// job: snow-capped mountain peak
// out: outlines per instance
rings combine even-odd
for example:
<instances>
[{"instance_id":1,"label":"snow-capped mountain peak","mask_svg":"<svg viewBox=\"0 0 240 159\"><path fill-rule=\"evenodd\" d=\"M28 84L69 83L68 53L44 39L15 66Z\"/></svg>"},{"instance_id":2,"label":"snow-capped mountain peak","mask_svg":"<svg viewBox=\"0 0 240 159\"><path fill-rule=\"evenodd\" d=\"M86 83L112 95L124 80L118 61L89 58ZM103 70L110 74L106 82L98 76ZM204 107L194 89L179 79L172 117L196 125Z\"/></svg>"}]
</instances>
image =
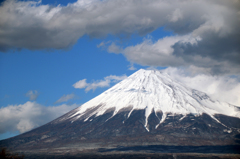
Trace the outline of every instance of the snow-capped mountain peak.
<instances>
[{"instance_id":1,"label":"snow-capped mountain peak","mask_svg":"<svg viewBox=\"0 0 240 159\"><path fill-rule=\"evenodd\" d=\"M176 114L180 114L184 117L188 114L192 114L196 116L204 113L207 114L213 118L215 114L222 114L235 117L240 117L240 112L238 107L231 105L227 103L217 101L213 101L209 96L204 93L187 87L171 79L169 75L156 70L147 70L141 69L127 78L101 94L79 107L76 112L69 116L73 122L83 116L85 117L84 121L90 120L88 119L94 116L96 117L102 115L107 112L113 111L113 114L111 118L120 112L124 110L128 110L128 118L134 110L145 110L145 127L148 131L148 118L151 113L155 111L155 115L161 119L158 125L156 125L156 128L163 122L169 114L175 115ZM162 116L156 115L160 113Z\"/></svg>"},{"instance_id":2,"label":"snow-capped mountain peak","mask_svg":"<svg viewBox=\"0 0 240 159\"><path fill-rule=\"evenodd\" d=\"M232 145L239 144L240 120L240 111L239 107L222 102L212 100L211 98L204 93L187 87L171 79L172 78L163 72L152 70L145 70L141 69L101 94L81 106L46 124L21 135L0 142L1 147L9 146L13 149L26 150L36 149L45 150L55 150L58 154L60 149L69 152L69 148L77 150L81 147L84 152L86 148L101 148L104 146L109 147L149 145L176 145L180 146L187 145L195 146L212 145Z\"/></svg>"}]
</instances>

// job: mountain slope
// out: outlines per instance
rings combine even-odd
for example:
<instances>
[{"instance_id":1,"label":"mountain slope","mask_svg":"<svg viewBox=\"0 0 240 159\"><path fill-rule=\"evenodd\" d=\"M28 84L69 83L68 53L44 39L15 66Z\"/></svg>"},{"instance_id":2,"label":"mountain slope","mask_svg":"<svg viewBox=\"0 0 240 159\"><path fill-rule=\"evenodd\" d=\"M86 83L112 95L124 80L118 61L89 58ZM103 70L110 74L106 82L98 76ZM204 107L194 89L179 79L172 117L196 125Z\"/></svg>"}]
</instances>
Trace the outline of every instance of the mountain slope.
<instances>
[{"instance_id":1,"label":"mountain slope","mask_svg":"<svg viewBox=\"0 0 240 159\"><path fill-rule=\"evenodd\" d=\"M217 145L236 144L240 143L239 137L240 129L240 108L223 102L214 101L204 93L196 90L191 89L173 80L167 75L158 71L152 70L143 70L141 69L127 78L88 102L53 121L31 131L10 139L0 141L0 145L6 146L13 149L25 150L47 148L59 148L74 147L79 149L96 148L107 146L152 145Z\"/></svg>"},{"instance_id":2,"label":"mountain slope","mask_svg":"<svg viewBox=\"0 0 240 159\"><path fill-rule=\"evenodd\" d=\"M205 113L217 120L214 116L216 114L222 114L235 117L240 117L240 111L239 107L234 106L224 102L214 101L208 96L204 93L199 91L188 88L174 81L167 75L154 70L145 70L141 69L126 79L122 81L100 95L79 107L73 115L67 117L67 119L71 118L72 122L84 116L86 121L93 116L98 116L102 115L109 110L111 109L115 110L111 118L124 109L129 109L128 118L129 118L134 110L145 110L145 126L148 131L148 119L149 115L153 112L156 114L161 113L162 117L160 115L161 121L156 125L156 129L166 118L167 114L180 114L184 116L188 114L201 115Z\"/></svg>"}]
</instances>

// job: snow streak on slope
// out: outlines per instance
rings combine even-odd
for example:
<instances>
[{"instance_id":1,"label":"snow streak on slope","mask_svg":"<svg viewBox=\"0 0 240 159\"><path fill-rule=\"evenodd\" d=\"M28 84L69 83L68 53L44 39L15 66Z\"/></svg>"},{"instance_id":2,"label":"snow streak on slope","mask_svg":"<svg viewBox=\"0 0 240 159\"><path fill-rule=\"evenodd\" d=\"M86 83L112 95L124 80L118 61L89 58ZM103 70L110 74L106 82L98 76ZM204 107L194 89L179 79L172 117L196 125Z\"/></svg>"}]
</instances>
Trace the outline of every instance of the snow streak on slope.
<instances>
[{"instance_id":1,"label":"snow streak on slope","mask_svg":"<svg viewBox=\"0 0 240 159\"><path fill-rule=\"evenodd\" d=\"M88 102L79 107L76 111L76 113L69 117L74 121L82 116L87 114L86 121L93 115L97 116L102 115L109 110L114 110L112 117L125 108L130 109L128 113L128 117L130 116L133 110L145 110L145 127L148 131L148 117L154 111L157 117L157 111L162 113L161 121L156 127L164 121L168 113L175 114L180 114L185 115L189 114L200 115L203 113L205 113L209 115L216 120L213 115L216 114L222 114L235 117L240 117L239 107L234 106L227 103L216 101L211 100L209 96L199 91L188 88L172 80L168 75L155 70L145 70L141 69L133 74L127 78ZM90 109L95 111L88 112Z\"/></svg>"}]
</instances>

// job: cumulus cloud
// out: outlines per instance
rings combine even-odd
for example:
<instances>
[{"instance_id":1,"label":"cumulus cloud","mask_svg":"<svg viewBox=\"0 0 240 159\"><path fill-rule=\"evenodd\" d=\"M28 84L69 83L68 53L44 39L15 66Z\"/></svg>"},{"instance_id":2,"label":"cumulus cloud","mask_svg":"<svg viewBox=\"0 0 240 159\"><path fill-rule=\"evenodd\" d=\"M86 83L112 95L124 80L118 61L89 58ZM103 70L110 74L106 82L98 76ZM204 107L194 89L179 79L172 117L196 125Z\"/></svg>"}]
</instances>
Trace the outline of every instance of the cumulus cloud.
<instances>
[{"instance_id":1,"label":"cumulus cloud","mask_svg":"<svg viewBox=\"0 0 240 159\"><path fill-rule=\"evenodd\" d=\"M128 77L125 75L120 76L112 75L111 75L106 77L105 76L104 80L101 80L95 81L91 83L87 83L86 80L87 79L80 80L74 84L73 85L74 88L76 88L80 89L85 88L86 93L87 92L91 90L93 90L93 91L99 87L101 88L105 87L109 87L110 85L110 83L115 83L124 79Z\"/></svg>"},{"instance_id":2,"label":"cumulus cloud","mask_svg":"<svg viewBox=\"0 0 240 159\"><path fill-rule=\"evenodd\" d=\"M10 106L0 108L0 133L2 134L8 132L14 132L18 131L21 133L28 131L34 128L44 124L60 116L77 107L77 105L76 104L70 105L63 104L58 106L53 106L47 107L42 105L35 102L28 101L28 102L18 105L8 105Z\"/></svg>"},{"instance_id":3,"label":"cumulus cloud","mask_svg":"<svg viewBox=\"0 0 240 159\"><path fill-rule=\"evenodd\" d=\"M74 88L78 88L79 89L84 88L88 86L88 82L87 84L86 79L82 79L84 80L80 80L74 84L73 85Z\"/></svg>"},{"instance_id":4,"label":"cumulus cloud","mask_svg":"<svg viewBox=\"0 0 240 159\"><path fill-rule=\"evenodd\" d=\"M179 36L175 36L171 36L162 38L154 42L150 38L145 40L141 43L134 46L129 46L122 50L121 52L131 63L135 63L146 66L156 66L169 67L167 66L175 67L190 66L194 66L202 69L202 72L214 74L240 74L239 66L240 68L240 62L233 62L227 58L232 55L225 54L225 59L219 59L220 57L213 58L202 50L202 53L195 53L203 39L199 36L185 35ZM116 50L116 54L120 53L119 49L114 49L112 49L112 45L110 45L108 51L110 50L113 52ZM240 55L235 54L236 56L236 60L240 59ZM189 47L192 52L186 52ZM219 51L215 51L220 54L215 56L221 56ZM115 45L114 43L114 48L119 48ZM211 43L211 41L208 42Z\"/></svg>"},{"instance_id":5,"label":"cumulus cloud","mask_svg":"<svg viewBox=\"0 0 240 159\"><path fill-rule=\"evenodd\" d=\"M26 94L27 97L29 97L29 100L36 100L39 95L38 91L34 90L29 90Z\"/></svg>"},{"instance_id":6,"label":"cumulus cloud","mask_svg":"<svg viewBox=\"0 0 240 159\"><path fill-rule=\"evenodd\" d=\"M108 44L112 41L103 42L105 41L102 42L96 46L99 48L105 48L107 45Z\"/></svg>"},{"instance_id":7,"label":"cumulus cloud","mask_svg":"<svg viewBox=\"0 0 240 159\"><path fill-rule=\"evenodd\" d=\"M59 99L54 103L59 103L66 102L76 97L76 95L72 93L72 94L63 95L60 99Z\"/></svg>"},{"instance_id":8,"label":"cumulus cloud","mask_svg":"<svg viewBox=\"0 0 240 159\"><path fill-rule=\"evenodd\" d=\"M164 70L164 71L169 74L172 78L194 89L196 89L204 92L211 96L214 99L227 102L234 105L240 106L240 78L239 76L235 76L233 77L228 75L220 76L217 75L213 76L209 74L198 73L201 71L197 70L197 74L194 70L198 68L187 68L189 69L183 68L172 68L170 67Z\"/></svg>"},{"instance_id":9,"label":"cumulus cloud","mask_svg":"<svg viewBox=\"0 0 240 159\"><path fill-rule=\"evenodd\" d=\"M125 79L126 78L128 77L125 75L119 76L113 75L109 75L111 76L108 76L103 79L108 80L115 82L117 82Z\"/></svg>"},{"instance_id":10,"label":"cumulus cloud","mask_svg":"<svg viewBox=\"0 0 240 159\"><path fill-rule=\"evenodd\" d=\"M85 90L87 92L91 90L93 90L93 91L99 87L101 88L105 87L109 87L110 85L110 80L105 80L107 79L98 81L90 83L89 83Z\"/></svg>"},{"instance_id":11,"label":"cumulus cloud","mask_svg":"<svg viewBox=\"0 0 240 159\"><path fill-rule=\"evenodd\" d=\"M175 36L173 37L166 37L158 40L157 42L153 43L151 39L146 39L140 44L134 46L130 46L126 48L122 51L129 61L137 63L142 65L153 66L178 66L185 65L186 63L181 57L177 57L173 55L174 49L171 47L177 42L186 43L190 43L195 46L197 42L201 40L201 38L200 37L182 36Z\"/></svg>"},{"instance_id":12,"label":"cumulus cloud","mask_svg":"<svg viewBox=\"0 0 240 159\"><path fill-rule=\"evenodd\" d=\"M122 50L119 46L114 43L112 43L108 48L108 52L111 53L116 53L117 54L122 52Z\"/></svg>"}]
</instances>

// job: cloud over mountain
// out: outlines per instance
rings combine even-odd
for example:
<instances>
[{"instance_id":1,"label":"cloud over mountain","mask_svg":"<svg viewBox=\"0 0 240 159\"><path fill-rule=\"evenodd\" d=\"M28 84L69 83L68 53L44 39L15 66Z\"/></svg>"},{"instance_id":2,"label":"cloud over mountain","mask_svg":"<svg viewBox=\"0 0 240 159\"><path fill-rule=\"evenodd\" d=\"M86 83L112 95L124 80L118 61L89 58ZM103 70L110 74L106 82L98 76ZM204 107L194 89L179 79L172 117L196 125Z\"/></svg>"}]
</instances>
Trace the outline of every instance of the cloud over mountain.
<instances>
[{"instance_id":1,"label":"cloud over mountain","mask_svg":"<svg viewBox=\"0 0 240 159\"><path fill-rule=\"evenodd\" d=\"M208 74L201 73L201 70L196 69L194 72L194 68L184 69L186 68L176 68L170 67L164 70L167 74L168 74L174 79L194 89L202 91L206 93L212 97L214 99L227 102L234 105L240 106L240 95L239 97L240 91L240 77L238 76L234 76L234 77L226 75L217 76L217 75L213 76Z\"/></svg>"},{"instance_id":2,"label":"cloud over mountain","mask_svg":"<svg viewBox=\"0 0 240 159\"><path fill-rule=\"evenodd\" d=\"M73 85L74 88L80 89L85 88L86 93L87 92L91 90L93 90L93 91L99 87L101 88L105 87L109 87L110 85L110 83L115 83L124 79L128 77L125 75L120 76L112 75L111 75L106 77L105 76L104 80L93 81L92 83L88 83L87 84L86 79L80 80L74 84Z\"/></svg>"}]
</instances>

